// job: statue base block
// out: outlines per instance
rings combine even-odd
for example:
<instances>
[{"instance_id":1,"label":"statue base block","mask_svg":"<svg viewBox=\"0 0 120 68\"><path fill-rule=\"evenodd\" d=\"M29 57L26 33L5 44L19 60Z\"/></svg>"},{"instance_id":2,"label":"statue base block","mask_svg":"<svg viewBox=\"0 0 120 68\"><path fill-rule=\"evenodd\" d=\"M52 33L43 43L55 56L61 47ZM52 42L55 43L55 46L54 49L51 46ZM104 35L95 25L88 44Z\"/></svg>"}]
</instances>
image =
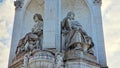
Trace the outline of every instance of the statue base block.
<instances>
[{"instance_id":1,"label":"statue base block","mask_svg":"<svg viewBox=\"0 0 120 68\"><path fill-rule=\"evenodd\" d=\"M33 52L32 51L32 55L29 60L29 66L28 64L29 68L54 68L55 64L54 60L55 62L54 54L52 52L45 50L37 50Z\"/></svg>"},{"instance_id":2,"label":"statue base block","mask_svg":"<svg viewBox=\"0 0 120 68\"><path fill-rule=\"evenodd\" d=\"M66 51L63 53L57 53L56 49L49 49L45 50L33 50L32 52L26 53L30 55L29 58L28 67L26 68L108 68L106 67L99 67L101 66L97 63L96 58L95 56L83 51L84 50L76 49ZM18 59L14 60L14 61L10 68L25 68L24 65L24 56L22 56L21 59L17 60ZM59 55L64 55L64 57L60 58L62 57ZM61 65L60 67L56 66L58 65L61 64Z\"/></svg>"},{"instance_id":3,"label":"statue base block","mask_svg":"<svg viewBox=\"0 0 120 68\"><path fill-rule=\"evenodd\" d=\"M84 52L80 50L69 50L71 51L67 51L65 57L66 58L65 61L65 68L100 68L100 66L101 65L97 64L96 57L95 56Z\"/></svg>"}]
</instances>

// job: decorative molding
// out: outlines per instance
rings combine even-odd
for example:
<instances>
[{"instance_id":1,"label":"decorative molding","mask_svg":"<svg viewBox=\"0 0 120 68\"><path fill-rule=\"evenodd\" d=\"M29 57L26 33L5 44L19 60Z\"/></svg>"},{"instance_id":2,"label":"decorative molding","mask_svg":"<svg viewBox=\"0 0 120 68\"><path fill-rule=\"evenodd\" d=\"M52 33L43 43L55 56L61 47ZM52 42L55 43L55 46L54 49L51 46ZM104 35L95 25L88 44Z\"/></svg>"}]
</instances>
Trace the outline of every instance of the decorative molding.
<instances>
[{"instance_id":1,"label":"decorative molding","mask_svg":"<svg viewBox=\"0 0 120 68\"><path fill-rule=\"evenodd\" d=\"M17 0L15 1L14 2L14 6L17 8L15 9L19 8L22 8L23 0Z\"/></svg>"},{"instance_id":2,"label":"decorative molding","mask_svg":"<svg viewBox=\"0 0 120 68\"><path fill-rule=\"evenodd\" d=\"M109 68L107 67L100 67L103 68Z\"/></svg>"},{"instance_id":3,"label":"decorative molding","mask_svg":"<svg viewBox=\"0 0 120 68\"><path fill-rule=\"evenodd\" d=\"M94 0L93 3L96 4L100 4L101 5L102 4L102 0Z\"/></svg>"}]
</instances>

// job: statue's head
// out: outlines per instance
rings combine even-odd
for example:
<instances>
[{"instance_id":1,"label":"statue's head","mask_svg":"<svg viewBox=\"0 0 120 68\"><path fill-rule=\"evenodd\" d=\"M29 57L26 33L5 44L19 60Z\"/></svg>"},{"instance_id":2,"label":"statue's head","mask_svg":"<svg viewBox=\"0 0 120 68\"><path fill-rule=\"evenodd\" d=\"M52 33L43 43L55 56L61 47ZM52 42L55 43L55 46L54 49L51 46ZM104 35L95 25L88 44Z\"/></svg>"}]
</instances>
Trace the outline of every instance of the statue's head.
<instances>
[{"instance_id":1,"label":"statue's head","mask_svg":"<svg viewBox=\"0 0 120 68\"><path fill-rule=\"evenodd\" d=\"M43 21L42 15L41 14L37 14L37 12L33 17L33 18L35 22L42 21Z\"/></svg>"},{"instance_id":2,"label":"statue's head","mask_svg":"<svg viewBox=\"0 0 120 68\"><path fill-rule=\"evenodd\" d=\"M36 34L32 34L32 33L28 35L28 40L30 44L36 44L37 40L38 40L38 36Z\"/></svg>"},{"instance_id":3,"label":"statue's head","mask_svg":"<svg viewBox=\"0 0 120 68\"><path fill-rule=\"evenodd\" d=\"M74 20L75 15L74 12L70 12L72 11L68 12L67 17L72 20Z\"/></svg>"}]
</instances>

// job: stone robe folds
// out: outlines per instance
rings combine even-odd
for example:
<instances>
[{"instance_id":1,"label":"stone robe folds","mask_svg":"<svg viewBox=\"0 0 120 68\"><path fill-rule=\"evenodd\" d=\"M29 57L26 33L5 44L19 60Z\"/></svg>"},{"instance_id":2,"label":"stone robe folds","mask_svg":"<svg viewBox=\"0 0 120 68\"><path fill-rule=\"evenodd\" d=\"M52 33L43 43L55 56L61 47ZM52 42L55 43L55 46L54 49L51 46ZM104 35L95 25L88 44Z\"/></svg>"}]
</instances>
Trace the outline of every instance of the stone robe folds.
<instances>
[{"instance_id":1,"label":"stone robe folds","mask_svg":"<svg viewBox=\"0 0 120 68\"><path fill-rule=\"evenodd\" d=\"M63 35L65 39L65 44L64 44L66 48L68 48L72 46L74 46L78 44L80 44L84 42L85 42L84 36L86 33L82 30L82 26L77 22L79 21L72 21L68 23L72 26L68 27L71 29L69 30L62 30L64 31L63 34ZM64 28L65 28L65 27L64 26Z\"/></svg>"}]
</instances>

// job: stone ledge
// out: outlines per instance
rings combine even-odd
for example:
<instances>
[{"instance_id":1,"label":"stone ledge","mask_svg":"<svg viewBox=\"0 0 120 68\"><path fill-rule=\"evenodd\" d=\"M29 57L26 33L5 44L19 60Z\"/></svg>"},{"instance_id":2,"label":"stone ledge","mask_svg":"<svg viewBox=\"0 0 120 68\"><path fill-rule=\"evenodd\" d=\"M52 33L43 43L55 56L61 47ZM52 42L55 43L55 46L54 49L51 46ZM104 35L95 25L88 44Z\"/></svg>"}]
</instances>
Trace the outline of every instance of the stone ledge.
<instances>
[{"instance_id":1,"label":"stone ledge","mask_svg":"<svg viewBox=\"0 0 120 68\"><path fill-rule=\"evenodd\" d=\"M82 58L79 58L75 59L70 59L64 62L66 63L70 62L75 63L83 63L83 62L87 64L95 66L99 66L100 68L100 65L98 63L88 60Z\"/></svg>"},{"instance_id":2,"label":"stone ledge","mask_svg":"<svg viewBox=\"0 0 120 68\"><path fill-rule=\"evenodd\" d=\"M79 50L69 50L71 51L67 51L65 54L65 60L74 59L75 61L76 58L79 59L77 58L82 59L80 58L84 59L94 62L98 62L96 61L96 57L95 56L84 52Z\"/></svg>"},{"instance_id":3,"label":"stone ledge","mask_svg":"<svg viewBox=\"0 0 120 68\"><path fill-rule=\"evenodd\" d=\"M100 67L103 68L109 68L107 67Z\"/></svg>"}]
</instances>

